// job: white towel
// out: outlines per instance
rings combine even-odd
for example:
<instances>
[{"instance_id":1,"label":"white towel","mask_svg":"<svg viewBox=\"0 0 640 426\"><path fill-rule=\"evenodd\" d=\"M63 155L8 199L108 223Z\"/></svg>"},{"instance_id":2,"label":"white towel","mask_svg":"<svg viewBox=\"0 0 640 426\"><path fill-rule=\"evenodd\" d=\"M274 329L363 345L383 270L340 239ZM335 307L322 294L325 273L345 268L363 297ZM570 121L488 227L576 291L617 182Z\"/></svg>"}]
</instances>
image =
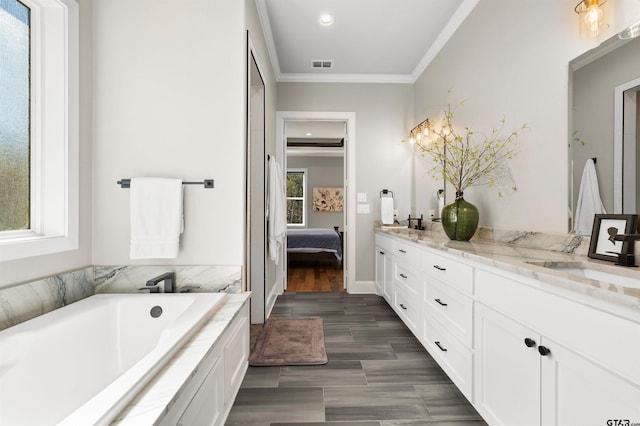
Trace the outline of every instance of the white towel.
<instances>
[{"instance_id":1,"label":"white towel","mask_svg":"<svg viewBox=\"0 0 640 426\"><path fill-rule=\"evenodd\" d=\"M393 210L394 208L393 197L381 197L381 221L383 225L388 225L394 223L394 217Z\"/></svg>"},{"instance_id":2,"label":"white towel","mask_svg":"<svg viewBox=\"0 0 640 426\"><path fill-rule=\"evenodd\" d=\"M179 249L179 239L183 229L183 188L181 179L157 178L132 178L130 189L130 230L131 234L130 247L130 259L173 258L177 257Z\"/></svg>"},{"instance_id":3,"label":"white towel","mask_svg":"<svg viewBox=\"0 0 640 426\"><path fill-rule=\"evenodd\" d=\"M282 179L284 175L279 164L275 160L273 156L269 160L269 180L268 207L267 216L269 220L268 225L268 239L269 253L271 260L278 264L280 251L286 232L286 198Z\"/></svg>"},{"instance_id":4,"label":"white towel","mask_svg":"<svg viewBox=\"0 0 640 426\"><path fill-rule=\"evenodd\" d=\"M595 214L605 214L606 212L602 203L599 192L598 182L595 165L592 159L587 159L583 172L576 209L574 228L576 235L591 235L592 231Z\"/></svg>"}]
</instances>

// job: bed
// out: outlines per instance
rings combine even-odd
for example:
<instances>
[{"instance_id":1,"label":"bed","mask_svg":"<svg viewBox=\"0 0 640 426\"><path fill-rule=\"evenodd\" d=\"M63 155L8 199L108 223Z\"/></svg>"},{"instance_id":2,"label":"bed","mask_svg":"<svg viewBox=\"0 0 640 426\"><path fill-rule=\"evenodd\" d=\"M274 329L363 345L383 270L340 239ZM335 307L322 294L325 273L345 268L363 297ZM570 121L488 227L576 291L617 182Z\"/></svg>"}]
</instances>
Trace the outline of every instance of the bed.
<instances>
[{"instance_id":1,"label":"bed","mask_svg":"<svg viewBox=\"0 0 640 426\"><path fill-rule=\"evenodd\" d=\"M333 253L338 261L342 263L342 239L340 233L334 230L323 228L307 228L303 229L287 229L287 251L290 253L311 253L324 252Z\"/></svg>"}]
</instances>

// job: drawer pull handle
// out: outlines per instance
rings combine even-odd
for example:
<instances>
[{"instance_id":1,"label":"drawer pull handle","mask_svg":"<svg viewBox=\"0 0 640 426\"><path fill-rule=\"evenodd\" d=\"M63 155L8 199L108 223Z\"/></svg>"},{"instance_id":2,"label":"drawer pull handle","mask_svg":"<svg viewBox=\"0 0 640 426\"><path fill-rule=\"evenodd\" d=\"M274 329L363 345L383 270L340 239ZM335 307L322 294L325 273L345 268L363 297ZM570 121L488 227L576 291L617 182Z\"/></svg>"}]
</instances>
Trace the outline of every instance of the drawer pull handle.
<instances>
[{"instance_id":1,"label":"drawer pull handle","mask_svg":"<svg viewBox=\"0 0 640 426\"><path fill-rule=\"evenodd\" d=\"M404 306L404 304L399 304L399 305L402 309L407 310L407 307Z\"/></svg>"},{"instance_id":2,"label":"drawer pull handle","mask_svg":"<svg viewBox=\"0 0 640 426\"><path fill-rule=\"evenodd\" d=\"M382 255L386 254L382 251L379 251L380 256L381 255Z\"/></svg>"},{"instance_id":3,"label":"drawer pull handle","mask_svg":"<svg viewBox=\"0 0 640 426\"><path fill-rule=\"evenodd\" d=\"M529 338L525 338L524 341L525 345L530 348L535 346L536 344L536 343L533 339Z\"/></svg>"},{"instance_id":4,"label":"drawer pull handle","mask_svg":"<svg viewBox=\"0 0 640 426\"><path fill-rule=\"evenodd\" d=\"M538 352L539 352L541 356L546 356L550 354L551 353L550 349L544 346L539 346L538 348Z\"/></svg>"},{"instance_id":5,"label":"drawer pull handle","mask_svg":"<svg viewBox=\"0 0 640 426\"><path fill-rule=\"evenodd\" d=\"M407 276L401 273L399 274L401 278L402 276L402 278L407 279Z\"/></svg>"},{"instance_id":6,"label":"drawer pull handle","mask_svg":"<svg viewBox=\"0 0 640 426\"><path fill-rule=\"evenodd\" d=\"M443 347L439 341L435 341L434 343L436 344L441 351L446 352L447 350L447 349Z\"/></svg>"},{"instance_id":7,"label":"drawer pull handle","mask_svg":"<svg viewBox=\"0 0 640 426\"><path fill-rule=\"evenodd\" d=\"M406 251L402 249L399 249L399 252L407 254L406 253Z\"/></svg>"},{"instance_id":8,"label":"drawer pull handle","mask_svg":"<svg viewBox=\"0 0 640 426\"><path fill-rule=\"evenodd\" d=\"M443 302L438 298L434 299L436 302L442 306L448 306L448 304Z\"/></svg>"},{"instance_id":9,"label":"drawer pull handle","mask_svg":"<svg viewBox=\"0 0 640 426\"><path fill-rule=\"evenodd\" d=\"M438 265L433 265L434 268L439 270L442 271L446 271L446 268L444 268Z\"/></svg>"}]
</instances>

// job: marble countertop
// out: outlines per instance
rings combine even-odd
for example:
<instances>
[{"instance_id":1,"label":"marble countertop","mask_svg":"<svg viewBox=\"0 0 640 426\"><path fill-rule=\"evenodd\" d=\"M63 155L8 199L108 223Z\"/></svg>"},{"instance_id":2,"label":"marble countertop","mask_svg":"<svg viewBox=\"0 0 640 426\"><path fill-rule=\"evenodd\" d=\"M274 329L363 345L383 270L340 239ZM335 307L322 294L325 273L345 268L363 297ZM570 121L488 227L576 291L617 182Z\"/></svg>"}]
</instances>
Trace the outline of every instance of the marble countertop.
<instances>
[{"instance_id":1,"label":"marble countertop","mask_svg":"<svg viewBox=\"0 0 640 426\"><path fill-rule=\"evenodd\" d=\"M185 385L198 369L201 362L209 351L229 325L244 304L249 300L250 292L240 294L229 294L225 303L203 327L182 347L178 353L115 419L112 425L129 425L133 426L157 424L167 413L178 398Z\"/></svg>"},{"instance_id":2,"label":"marble countertop","mask_svg":"<svg viewBox=\"0 0 640 426\"><path fill-rule=\"evenodd\" d=\"M479 237L467 242L449 240L444 233L436 228L424 231L402 228L389 228L377 227L375 231L397 238L410 241L467 259L478 264L487 265L537 281L538 286L542 289L640 323L640 288L617 285L582 277L545 267L551 264L571 266L583 266L640 280L640 268L628 268L615 265L611 262L596 260L587 257L586 253L581 253L575 236L565 236L546 234L525 233L525 237L494 239Z\"/></svg>"}]
</instances>

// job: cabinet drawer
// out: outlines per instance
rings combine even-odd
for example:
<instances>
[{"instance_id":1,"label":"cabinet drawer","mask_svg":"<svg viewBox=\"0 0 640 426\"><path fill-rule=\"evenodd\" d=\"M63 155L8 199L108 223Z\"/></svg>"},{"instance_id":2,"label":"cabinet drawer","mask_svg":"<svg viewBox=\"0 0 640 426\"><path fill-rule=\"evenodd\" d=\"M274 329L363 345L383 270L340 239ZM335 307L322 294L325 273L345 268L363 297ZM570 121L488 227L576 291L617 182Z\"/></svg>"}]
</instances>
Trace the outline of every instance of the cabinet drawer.
<instances>
[{"instance_id":1,"label":"cabinet drawer","mask_svg":"<svg viewBox=\"0 0 640 426\"><path fill-rule=\"evenodd\" d=\"M418 329L421 324L420 321L420 312L415 303L415 297L409 295L397 286L394 286L394 309L398 315L405 324L419 340L420 333L419 333Z\"/></svg>"},{"instance_id":2,"label":"cabinet drawer","mask_svg":"<svg viewBox=\"0 0 640 426\"><path fill-rule=\"evenodd\" d=\"M407 265L401 262L395 262L395 272L394 277L396 284L403 288L416 301L420 299L422 293L420 290L421 286L420 281L420 276L418 270Z\"/></svg>"},{"instance_id":3,"label":"cabinet drawer","mask_svg":"<svg viewBox=\"0 0 640 426\"><path fill-rule=\"evenodd\" d=\"M394 241L394 246L393 253L397 259L405 263L405 264L409 264L419 269L420 263L420 256L421 248L413 243L395 240Z\"/></svg>"},{"instance_id":4,"label":"cabinet drawer","mask_svg":"<svg viewBox=\"0 0 640 426\"><path fill-rule=\"evenodd\" d=\"M384 251L392 252L393 250L393 244L394 240L390 237L380 234L376 233L375 236L375 245L377 246Z\"/></svg>"},{"instance_id":5,"label":"cabinet drawer","mask_svg":"<svg viewBox=\"0 0 640 426\"><path fill-rule=\"evenodd\" d=\"M431 276L438 279L455 288L468 294L472 294L473 290L473 268L460 261L442 255L436 254L429 250L423 250L421 257L421 269Z\"/></svg>"},{"instance_id":6,"label":"cabinet drawer","mask_svg":"<svg viewBox=\"0 0 640 426\"><path fill-rule=\"evenodd\" d=\"M468 347L472 347L473 300L470 297L439 281L434 279L429 279L426 284L425 289L424 299L427 312L442 323L442 325L450 332L463 342Z\"/></svg>"},{"instance_id":7,"label":"cabinet drawer","mask_svg":"<svg viewBox=\"0 0 640 426\"><path fill-rule=\"evenodd\" d=\"M640 369L637 358L640 351L640 324L633 322L547 292L533 287L511 277L479 269L476 273L476 295L477 299L529 327L541 334L563 344L568 348L574 351L629 380L636 384L640 384Z\"/></svg>"},{"instance_id":8,"label":"cabinet drawer","mask_svg":"<svg viewBox=\"0 0 640 426\"><path fill-rule=\"evenodd\" d=\"M472 397L472 364L473 362L472 351L461 343L436 320L428 314L424 314L423 319L424 323L423 328L423 343L428 351L450 378L454 382L469 401L473 402Z\"/></svg>"}]
</instances>

